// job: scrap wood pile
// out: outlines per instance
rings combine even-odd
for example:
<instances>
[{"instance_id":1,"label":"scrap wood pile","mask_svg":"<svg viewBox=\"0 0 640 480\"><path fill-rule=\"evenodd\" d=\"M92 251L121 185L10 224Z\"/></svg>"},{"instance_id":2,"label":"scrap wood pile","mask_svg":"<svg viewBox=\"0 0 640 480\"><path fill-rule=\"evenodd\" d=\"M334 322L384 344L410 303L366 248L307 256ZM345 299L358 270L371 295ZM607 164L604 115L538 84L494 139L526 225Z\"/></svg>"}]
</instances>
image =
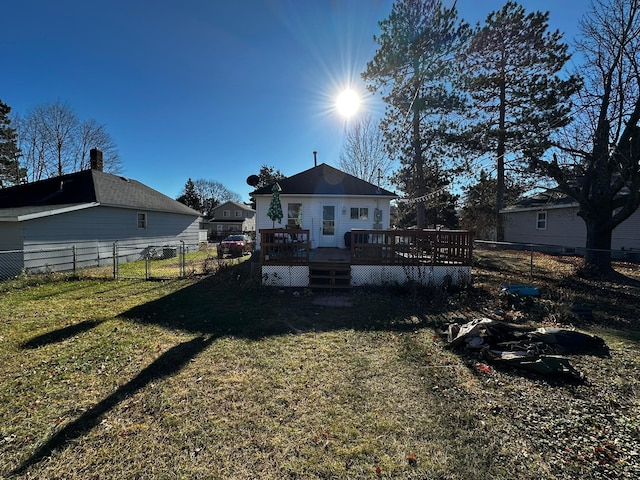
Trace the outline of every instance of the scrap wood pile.
<instances>
[{"instance_id":1,"label":"scrap wood pile","mask_svg":"<svg viewBox=\"0 0 640 480\"><path fill-rule=\"evenodd\" d=\"M557 328L539 328L516 325L487 318L480 318L461 325L454 323L449 325L447 334L448 346L453 349L462 349L473 352L488 363L512 367L540 374L550 375L566 375L576 378L583 378L582 374L573 367L566 355L591 354L601 356L609 356L607 344L599 337L572 330Z\"/></svg>"},{"instance_id":2,"label":"scrap wood pile","mask_svg":"<svg viewBox=\"0 0 640 480\"><path fill-rule=\"evenodd\" d=\"M447 333L448 347L473 353L485 362L498 366L507 366L545 375L563 375L580 379L584 376L572 366L567 355L582 355L586 354L609 357L609 349L602 338L570 329L545 327L539 328L512 324L504 320L505 316L500 314L501 320L490 318L478 318L462 325L455 323L449 325ZM518 307L526 309L532 305L532 301L538 299L540 292L535 286L523 284L501 285L499 294L513 310Z\"/></svg>"}]
</instances>

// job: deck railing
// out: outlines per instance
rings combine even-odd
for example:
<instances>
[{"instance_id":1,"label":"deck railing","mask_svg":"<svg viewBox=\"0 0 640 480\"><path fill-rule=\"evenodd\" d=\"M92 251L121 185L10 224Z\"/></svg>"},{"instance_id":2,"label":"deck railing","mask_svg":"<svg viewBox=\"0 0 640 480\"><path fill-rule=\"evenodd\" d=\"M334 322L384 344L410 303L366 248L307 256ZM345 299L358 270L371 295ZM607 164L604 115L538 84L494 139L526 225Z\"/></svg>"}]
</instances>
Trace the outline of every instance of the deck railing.
<instances>
[{"instance_id":1,"label":"deck railing","mask_svg":"<svg viewBox=\"0 0 640 480\"><path fill-rule=\"evenodd\" d=\"M351 230L346 243L350 250L350 264L362 265L453 265L468 266L472 265L473 238L471 232L454 230ZM284 265L304 265L309 263L311 247L309 230L301 229L260 229L261 264Z\"/></svg>"},{"instance_id":2,"label":"deck railing","mask_svg":"<svg viewBox=\"0 0 640 480\"><path fill-rule=\"evenodd\" d=\"M310 256L310 231L303 229L260 229L260 244L261 264L280 264L289 265L308 264Z\"/></svg>"},{"instance_id":3,"label":"deck railing","mask_svg":"<svg viewBox=\"0 0 640 480\"><path fill-rule=\"evenodd\" d=\"M470 266L472 262L473 238L469 231L446 230L351 230L351 263L361 265L455 265Z\"/></svg>"}]
</instances>

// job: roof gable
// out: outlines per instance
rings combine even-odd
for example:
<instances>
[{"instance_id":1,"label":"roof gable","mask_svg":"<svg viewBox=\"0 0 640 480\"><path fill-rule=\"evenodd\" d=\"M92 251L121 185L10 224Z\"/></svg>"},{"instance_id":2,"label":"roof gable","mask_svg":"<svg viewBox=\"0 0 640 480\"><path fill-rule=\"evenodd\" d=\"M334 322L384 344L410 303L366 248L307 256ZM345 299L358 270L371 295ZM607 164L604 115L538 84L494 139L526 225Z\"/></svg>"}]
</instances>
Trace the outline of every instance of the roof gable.
<instances>
[{"instance_id":1,"label":"roof gable","mask_svg":"<svg viewBox=\"0 0 640 480\"><path fill-rule=\"evenodd\" d=\"M323 163L305 171L278 181L281 190L279 195L324 195L347 196L381 196L397 198L396 194ZM273 184L253 191L250 195L271 195Z\"/></svg>"},{"instance_id":2,"label":"roof gable","mask_svg":"<svg viewBox=\"0 0 640 480\"><path fill-rule=\"evenodd\" d=\"M237 202L231 201L227 201L213 208L214 213L215 211L221 210L225 208L235 208L241 210L254 212L255 210L248 206L244 204Z\"/></svg>"}]
</instances>

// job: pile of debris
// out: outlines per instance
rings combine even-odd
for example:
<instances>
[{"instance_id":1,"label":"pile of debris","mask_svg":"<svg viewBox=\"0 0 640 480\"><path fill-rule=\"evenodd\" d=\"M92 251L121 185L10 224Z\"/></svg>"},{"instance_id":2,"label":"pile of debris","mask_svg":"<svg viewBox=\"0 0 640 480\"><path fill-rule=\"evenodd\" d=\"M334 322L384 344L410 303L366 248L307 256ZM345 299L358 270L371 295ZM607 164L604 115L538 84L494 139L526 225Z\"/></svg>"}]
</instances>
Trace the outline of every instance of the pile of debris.
<instances>
[{"instance_id":1,"label":"pile of debris","mask_svg":"<svg viewBox=\"0 0 640 480\"><path fill-rule=\"evenodd\" d=\"M565 355L590 354L601 356L609 356L609 349L602 338L573 330L558 328L539 328L516 325L487 318L480 318L461 325L455 323L448 326L448 346L453 349L463 349L474 352L488 363L509 366L545 375L568 375L575 378L583 378L582 374L573 367Z\"/></svg>"}]
</instances>

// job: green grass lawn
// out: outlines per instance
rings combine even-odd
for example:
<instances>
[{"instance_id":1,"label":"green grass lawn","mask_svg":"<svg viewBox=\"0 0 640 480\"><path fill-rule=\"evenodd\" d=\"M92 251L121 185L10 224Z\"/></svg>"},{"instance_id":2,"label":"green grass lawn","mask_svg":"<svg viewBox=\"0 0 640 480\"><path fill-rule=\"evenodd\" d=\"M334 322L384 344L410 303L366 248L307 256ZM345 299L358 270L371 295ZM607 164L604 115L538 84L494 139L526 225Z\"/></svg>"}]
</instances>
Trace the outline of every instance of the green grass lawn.
<instances>
[{"instance_id":1,"label":"green grass lawn","mask_svg":"<svg viewBox=\"0 0 640 480\"><path fill-rule=\"evenodd\" d=\"M447 350L441 334L446 322L475 318L497 305L496 286L527 266L527 257L492 269L493 258L484 257L473 270L478 279L474 289L449 296L437 290L408 288L361 289L345 294L352 307L328 307L318 304L324 293L262 288L239 267L223 268L217 275L161 282L89 279L33 278L0 285L0 476L19 478L93 478L346 479L377 478L444 479L637 478L640 471L639 339L637 319L630 317L638 287L623 290L611 284L623 302L609 323L584 324L580 328L603 335L612 350L612 358L583 357L572 359L589 380L577 383L528 376L509 370L478 371L475 359ZM562 299L570 301L591 291L576 284L579 280L554 268L555 275L541 272L538 280L565 292L552 309L545 301L521 314L533 322L565 321Z\"/></svg>"}]
</instances>

